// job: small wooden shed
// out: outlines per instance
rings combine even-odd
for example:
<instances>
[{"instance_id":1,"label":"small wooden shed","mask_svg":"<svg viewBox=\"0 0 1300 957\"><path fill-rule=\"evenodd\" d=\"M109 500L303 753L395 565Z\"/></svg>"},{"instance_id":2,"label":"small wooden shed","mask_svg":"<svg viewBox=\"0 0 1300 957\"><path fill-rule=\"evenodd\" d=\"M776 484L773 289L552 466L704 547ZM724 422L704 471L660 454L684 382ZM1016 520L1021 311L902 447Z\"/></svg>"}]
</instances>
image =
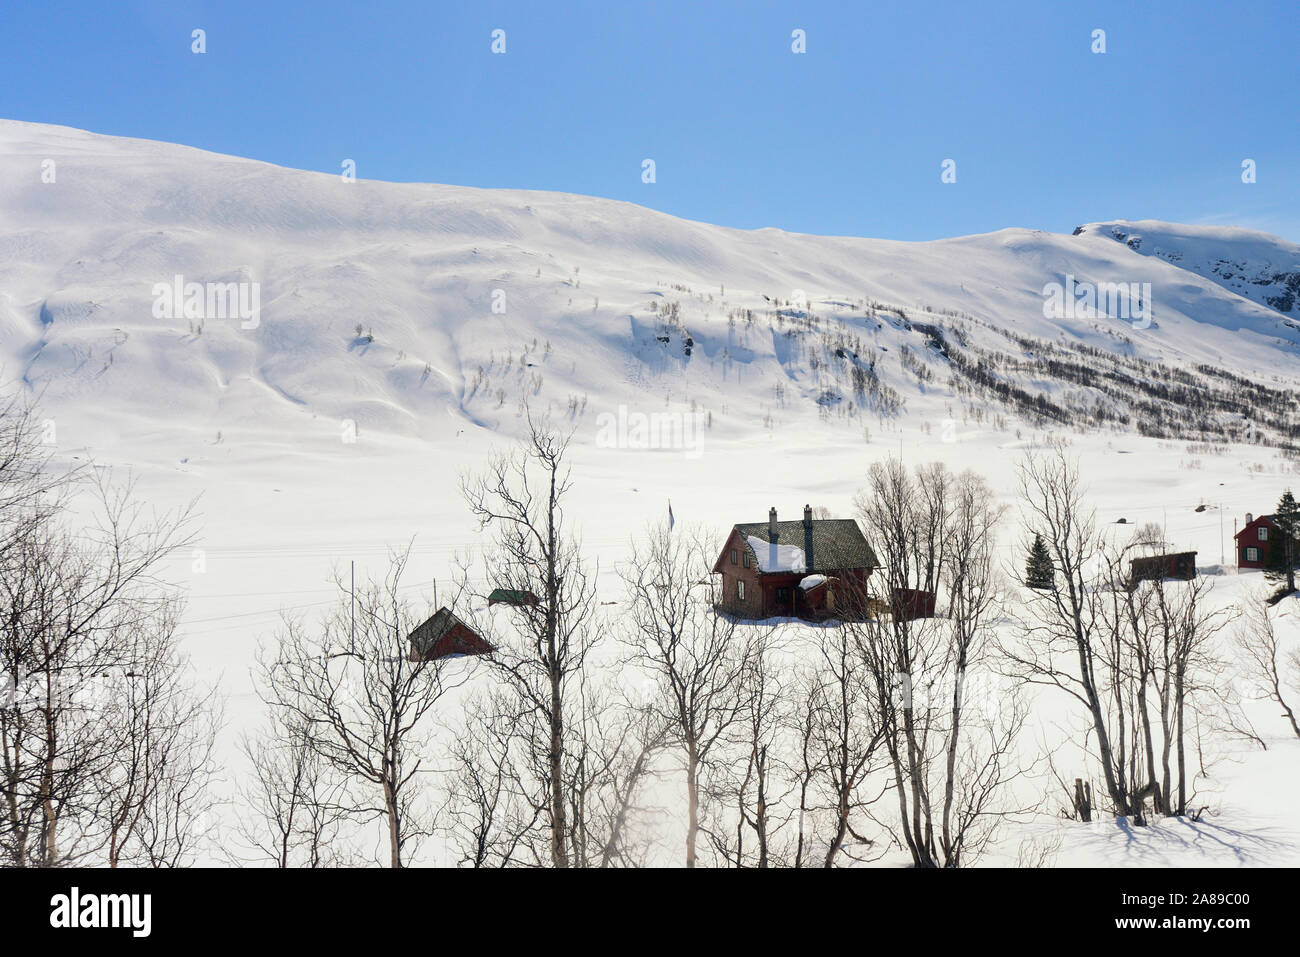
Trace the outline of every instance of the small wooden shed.
<instances>
[{"instance_id":1,"label":"small wooden shed","mask_svg":"<svg viewBox=\"0 0 1300 957\"><path fill-rule=\"evenodd\" d=\"M409 661L428 661L472 655L486 655L495 650L491 644L447 608L443 607L407 636L410 643Z\"/></svg>"},{"instance_id":2,"label":"small wooden shed","mask_svg":"<svg viewBox=\"0 0 1300 957\"><path fill-rule=\"evenodd\" d=\"M891 593L891 613L896 620L910 620L935 617L936 605L936 596L934 592L919 589L905 588L892 588Z\"/></svg>"},{"instance_id":3,"label":"small wooden shed","mask_svg":"<svg viewBox=\"0 0 1300 957\"><path fill-rule=\"evenodd\" d=\"M539 602L538 597L530 591L500 588L496 588L488 596L488 607L498 603L514 606L536 606Z\"/></svg>"},{"instance_id":4,"label":"small wooden shed","mask_svg":"<svg viewBox=\"0 0 1300 957\"><path fill-rule=\"evenodd\" d=\"M1131 561L1129 577L1129 588L1135 587L1140 581L1154 581L1167 579L1192 580L1197 577L1196 562L1197 551L1181 552L1135 558Z\"/></svg>"}]
</instances>

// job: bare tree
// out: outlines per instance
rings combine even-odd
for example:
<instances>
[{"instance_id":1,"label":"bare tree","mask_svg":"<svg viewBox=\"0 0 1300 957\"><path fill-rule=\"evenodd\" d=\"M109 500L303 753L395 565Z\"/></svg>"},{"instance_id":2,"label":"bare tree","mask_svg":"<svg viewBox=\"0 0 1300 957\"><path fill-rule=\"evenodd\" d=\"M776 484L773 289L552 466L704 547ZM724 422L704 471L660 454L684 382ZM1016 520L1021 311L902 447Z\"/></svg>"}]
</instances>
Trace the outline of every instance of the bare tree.
<instances>
[{"instance_id":1,"label":"bare tree","mask_svg":"<svg viewBox=\"0 0 1300 957\"><path fill-rule=\"evenodd\" d=\"M1088 719L1088 739L1096 753L1113 813L1146 824L1148 803L1156 815L1187 814L1194 779L1188 770L1188 717L1227 715L1231 724L1240 726L1231 697L1219 687L1226 664L1215 654L1215 640L1228 618L1208 601L1210 586L1206 580L1170 581L1135 561L1168 548L1162 527L1147 524L1125 542L1100 531L1086 504L1077 469L1058 445L1042 456L1028 458L1020 469L1028 536L1042 536L1058 575L1052 586L1028 591L1031 621L1023 625L1021 643L1008 642L1003 649L1014 671L1030 681L1061 688L1082 705ZM1076 812L1087 820L1093 800L1076 784L1073 800Z\"/></svg>"},{"instance_id":2,"label":"bare tree","mask_svg":"<svg viewBox=\"0 0 1300 957\"><path fill-rule=\"evenodd\" d=\"M1124 697L1130 684L1124 679L1120 642L1114 627L1107 628L1102 587L1115 591L1121 585L1101 572L1103 543L1096 528L1095 513L1087 507L1078 470L1059 444L1046 453L1028 456L1020 465L1020 487L1027 547L1036 535L1045 543L1057 576L1052 587L1027 590L1030 620L1023 623L1021 641L1004 643L1001 650L1010 667L1008 673L1020 680L1057 688L1076 700L1087 713L1091 740L1095 742L1107 792L1117 816L1136 813L1131 791L1128 740L1131 729L1126 722Z\"/></svg>"},{"instance_id":3,"label":"bare tree","mask_svg":"<svg viewBox=\"0 0 1300 957\"><path fill-rule=\"evenodd\" d=\"M1294 703L1300 692L1293 689L1300 686L1300 680L1289 687L1281 642L1264 596L1260 594L1244 604L1240 623L1236 633L1236 644L1242 655L1245 674L1256 699L1269 701L1278 706L1294 734L1300 738L1300 725ZM1300 653L1294 653L1290 660L1292 676L1300 676Z\"/></svg>"},{"instance_id":4,"label":"bare tree","mask_svg":"<svg viewBox=\"0 0 1300 957\"><path fill-rule=\"evenodd\" d=\"M666 523L650 527L643 541L633 543L631 557L621 571L629 593L628 634L624 637L630 651L629 665L646 670L650 679L649 707L670 730L670 739L681 756L686 788L687 819L685 866L695 868L700 824L701 781L715 749L739 717L742 705L741 688L748 663L748 651L733 619L716 611L717 599L707 540L700 532L672 531Z\"/></svg>"},{"instance_id":5,"label":"bare tree","mask_svg":"<svg viewBox=\"0 0 1300 957\"><path fill-rule=\"evenodd\" d=\"M96 698L96 682L139 665L134 637L159 627L174 599L174 588L158 575L164 559L190 542L190 508L163 515L146 510L134 500L130 483L115 488L104 475L87 484L95 503L95 524L86 528L72 527L61 502L54 503L20 474L18 491L8 491L9 513L0 512L0 666L10 693L0 703L0 790L4 811L2 843L5 856L12 865L53 866L91 859L105 848L104 820L99 814L119 741Z\"/></svg>"},{"instance_id":6,"label":"bare tree","mask_svg":"<svg viewBox=\"0 0 1300 957\"><path fill-rule=\"evenodd\" d=\"M462 495L481 527L494 530L494 543L484 562L493 585L536 596L536 602L525 602L517 608L512 627L498 634L490 620L482 625L498 650L491 659L498 676L517 698L519 712L530 711L545 733L544 741L529 733L526 740L535 751L528 765L539 766L548 789L546 825L549 832L551 865L562 868L574 862L569 840L574 823L570 819L571 795L566 793L566 783L573 775L572 763L581 757L572 750L573 737L566 733L576 685L597 634L592 626L596 604L594 578L583 559L580 541L568 526L565 504L573 486L565 459L569 439L528 416L529 432L521 447L510 454L496 456L481 475L462 479Z\"/></svg>"},{"instance_id":7,"label":"bare tree","mask_svg":"<svg viewBox=\"0 0 1300 957\"><path fill-rule=\"evenodd\" d=\"M584 672L579 685L578 708L570 728L572 760L566 787L570 803L570 846L575 867L645 866L653 843L643 820L647 812L641 802L645 785L652 779L652 762L663 747L670 727L655 708L628 702L609 680L593 686Z\"/></svg>"},{"instance_id":8,"label":"bare tree","mask_svg":"<svg viewBox=\"0 0 1300 957\"><path fill-rule=\"evenodd\" d=\"M885 592L878 606L890 611L863 614L850 627L868 675L872 718L888 754L898 808L896 825L916 867L957 867L977 857L992 838L997 825L1016 810L1006 800L1009 784L1024 771L1013 761L1013 744L1028 715L1018 683L994 689L992 624L1001 614L1001 584L995 561L995 533L1002 514L986 481L970 471L955 477L938 463L917 468L913 478L896 459L872 467L868 485L857 498L858 511L882 562L879 587ZM947 600L947 617L938 619L924 613L943 591Z\"/></svg>"},{"instance_id":9,"label":"bare tree","mask_svg":"<svg viewBox=\"0 0 1300 957\"><path fill-rule=\"evenodd\" d=\"M794 814L782 805L787 793L795 790L789 780L789 767L782 759L788 737L788 652L782 625L746 625L742 648L736 652L743 664L736 691L740 703L724 737L712 746L720 751L706 766L710 772L700 779L702 812L700 826L717 856L731 866L764 868L783 864L790 856L780 845L779 835Z\"/></svg>"},{"instance_id":10,"label":"bare tree","mask_svg":"<svg viewBox=\"0 0 1300 957\"><path fill-rule=\"evenodd\" d=\"M879 796L866 794L867 779L879 766L879 749L888 741L874 697L882 690L873 681L879 675L859 652L856 636L846 627L827 627L818 632L817 665L813 681L805 686L809 696L806 713L811 721L809 730L816 758L811 767L814 771L814 785L821 794L830 819L829 832L824 838L821 867L832 868L842 854L854 860L861 855L853 853L850 840L867 849L874 843L854 827L854 817L865 813Z\"/></svg>"},{"instance_id":11,"label":"bare tree","mask_svg":"<svg viewBox=\"0 0 1300 957\"><path fill-rule=\"evenodd\" d=\"M193 863L195 845L208 835L214 803L211 786L216 773L213 751L223 709L214 689L198 689L192 678L188 661L179 649L176 622L179 609L172 605L162 605L153 621L133 628L122 638L121 659L115 669L101 676L93 706L106 730L102 742L108 756L96 786L99 797L96 815L103 821L108 866L117 867L124 863L157 867Z\"/></svg>"},{"instance_id":12,"label":"bare tree","mask_svg":"<svg viewBox=\"0 0 1300 957\"><path fill-rule=\"evenodd\" d=\"M347 583L336 579L340 602L315 629L298 621L286 620L277 644L258 655L259 694L285 726L304 729L306 742L337 771L356 783L370 785L371 798L363 797L353 809L358 814L378 814L386 825L388 866L404 867L421 840L432 831L430 813L422 803L421 773L428 743L427 720L445 694L459 684L466 663L452 664L411 654L407 637L424 618L415 616L400 592L410 550L390 556L390 567L382 582L369 582L352 598Z\"/></svg>"},{"instance_id":13,"label":"bare tree","mask_svg":"<svg viewBox=\"0 0 1300 957\"><path fill-rule=\"evenodd\" d=\"M344 828L348 823L359 823L355 801L348 793L348 779L324 760L305 723L285 723L286 713L272 710L267 727L255 736L244 735L239 745L248 762L249 773L239 788L238 833L249 850L259 859L272 861L277 868L302 867L316 868L351 863Z\"/></svg>"},{"instance_id":14,"label":"bare tree","mask_svg":"<svg viewBox=\"0 0 1300 957\"><path fill-rule=\"evenodd\" d=\"M459 862L474 867L504 867L517 864L540 865L529 838L547 812L549 791L543 780L529 773L527 760L532 751L520 743L528 737L523 729L533 727L535 716L531 708L520 713L516 696L506 690L491 690L471 697L464 709L464 721L452 736L449 752L448 831L459 852Z\"/></svg>"}]
</instances>

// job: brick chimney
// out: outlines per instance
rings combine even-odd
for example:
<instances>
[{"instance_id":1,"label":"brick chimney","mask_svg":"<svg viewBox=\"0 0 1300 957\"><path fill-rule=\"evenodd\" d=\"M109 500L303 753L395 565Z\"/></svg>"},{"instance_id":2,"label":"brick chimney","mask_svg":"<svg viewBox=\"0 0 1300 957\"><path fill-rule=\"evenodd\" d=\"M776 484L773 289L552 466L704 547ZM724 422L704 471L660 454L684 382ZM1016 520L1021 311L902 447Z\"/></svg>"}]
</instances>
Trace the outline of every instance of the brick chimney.
<instances>
[{"instance_id":1,"label":"brick chimney","mask_svg":"<svg viewBox=\"0 0 1300 957\"><path fill-rule=\"evenodd\" d=\"M812 574L815 569L813 547L812 518L812 511L810 505L806 504L804 510L803 524L804 532L804 554L805 566L807 573Z\"/></svg>"}]
</instances>

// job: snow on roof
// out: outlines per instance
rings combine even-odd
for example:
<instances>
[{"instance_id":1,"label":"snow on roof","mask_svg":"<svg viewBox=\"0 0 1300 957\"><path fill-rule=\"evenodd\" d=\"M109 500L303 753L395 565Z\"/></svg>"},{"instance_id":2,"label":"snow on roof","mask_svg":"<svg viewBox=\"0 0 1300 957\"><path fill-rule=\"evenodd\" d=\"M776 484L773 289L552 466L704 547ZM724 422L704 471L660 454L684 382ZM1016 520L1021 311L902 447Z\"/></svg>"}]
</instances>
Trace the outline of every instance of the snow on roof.
<instances>
[{"instance_id":1,"label":"snow on roof","mask_svg":"<svg viewBox=\"0 0 1300 957\"><path fill-rule=\"evenodd\" d=\"M806 591L813 589L826 582L826 576L821 574L815 574L804 577L799 583L799 589Z\"/></svg>"},{"instance_id":2,"label":"snow on roof","mask_svg":"<svg viewBox=\"0 0 1300 957\"><path fill-rule=\"evenodd\" d=\"M756 557L759 568L763 573L778 572L806 572L806 568L803 549L795 546L775 544L753 536L745 536Z\"/></svg>"}]
</instances>

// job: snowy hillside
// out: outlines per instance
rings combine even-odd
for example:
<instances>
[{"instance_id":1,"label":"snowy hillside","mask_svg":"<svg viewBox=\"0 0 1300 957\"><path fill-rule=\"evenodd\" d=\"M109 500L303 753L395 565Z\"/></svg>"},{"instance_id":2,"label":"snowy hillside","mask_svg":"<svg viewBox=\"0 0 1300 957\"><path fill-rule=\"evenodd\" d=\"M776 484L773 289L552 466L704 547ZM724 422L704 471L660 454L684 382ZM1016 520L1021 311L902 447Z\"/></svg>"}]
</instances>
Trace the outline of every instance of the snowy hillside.
<instances>
[{"instance_id":1,"label":"snowy hillside","mask_svg":"<svg viewBox=\"0 0 1300 957\"><path fill-rule=\"evenodd\" d=\"M949 384L973 406L1007 404L1021 417L1084 421L1128 430L1168 415L1178 434L1237 435L1251 419L1264 442L1283 438L1274 393L1243 393L1229 376L1300 371L1300 324L1268 305L1258 283L1235 288L1209 263L1232 261L1234 274L1258 278L1293 266L1280 239L1238 230L1139 224L1140 241L1116 242L1115 228L1087 227L1073 237L1018 229L927 243L795 235L772 229L744 232L685 221L625 203L562 194L379 183L290 170L176 146L5 121L0 129L0 315L4 368L48 397L97 410L97 428L122 437L163 428L210 441L255 440L268 431L334 440L342 427L428 438L479 426L508 429L523 398L566 411L582 431L594 432L596 416L624 404L648 409L703 410L717 435L745 433L756 419L773 428L810 415L865 425L893 415L943 419L931 397ZM258 319L157 317L158 286L182 283L242 283L257 293ZM1044 286L1075 282L1150 284L1148 322L1076 310L1046 317ZM1205 421L1186 422L1179 386L1208 398ZM1108 369L1100 382L1068 373L1077 363ZM1180 380L1147 364L1153 361L1189 370Z\"/></svg>"}]
</instances>

